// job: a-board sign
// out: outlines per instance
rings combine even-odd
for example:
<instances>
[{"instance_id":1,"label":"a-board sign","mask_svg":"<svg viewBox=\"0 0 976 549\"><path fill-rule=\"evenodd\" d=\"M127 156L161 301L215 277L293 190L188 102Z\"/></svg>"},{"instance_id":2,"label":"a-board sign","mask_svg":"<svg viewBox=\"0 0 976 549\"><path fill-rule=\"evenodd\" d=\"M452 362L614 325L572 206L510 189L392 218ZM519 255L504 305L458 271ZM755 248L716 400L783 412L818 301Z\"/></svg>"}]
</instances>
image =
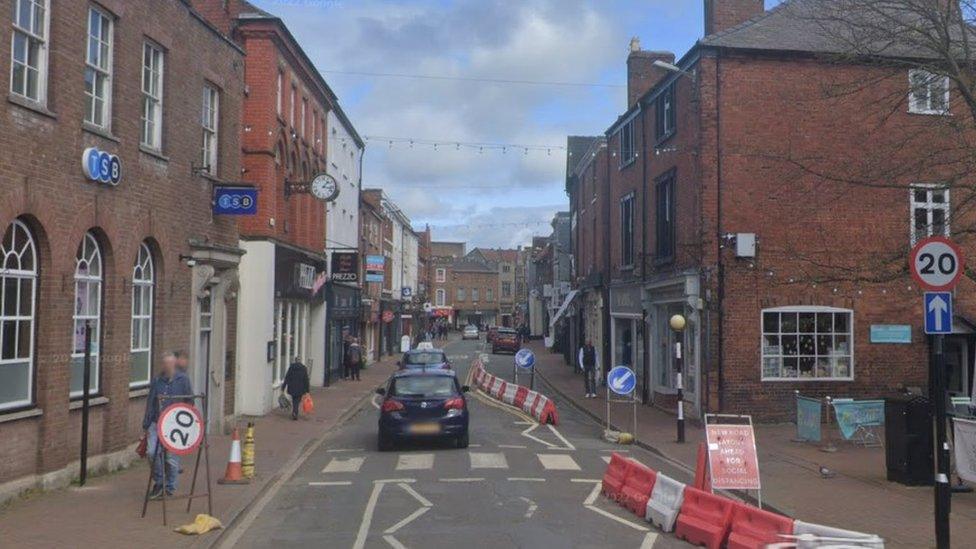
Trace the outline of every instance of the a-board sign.
<instances>
[{"instance_id":1,"label":"a-board sign","mask_svg":"<svg viewBox=\"0 0 976 549\"><path fill-rule=\"evenodd\" d=\"M760 489L760 477L754 432L751 424L707 424L706 431L709 467L713 489Z\"/></svg>"}]
</instances>

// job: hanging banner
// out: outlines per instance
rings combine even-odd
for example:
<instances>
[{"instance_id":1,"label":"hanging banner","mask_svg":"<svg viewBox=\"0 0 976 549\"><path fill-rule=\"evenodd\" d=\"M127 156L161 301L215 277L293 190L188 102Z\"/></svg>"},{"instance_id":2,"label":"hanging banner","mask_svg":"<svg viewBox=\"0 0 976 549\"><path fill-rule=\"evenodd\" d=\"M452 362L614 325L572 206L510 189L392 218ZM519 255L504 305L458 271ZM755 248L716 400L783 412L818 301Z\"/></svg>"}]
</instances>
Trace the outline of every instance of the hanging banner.
<instances>
[{"instance_id":1,"label":"hanging banner","mask_svg":"<svg viewBox=\"0 0 976 549\"><path fill-rule=\"evenodd\" d=\"M855 434L860 427L869 427L880 426L884 424L884 400L876 400L855 401L851 399L834 399L832 402L840 431L843 437L848 440Z\"/></svg>"},{"instance_id":2,"label":"hanging banner","mask_svg":"<svg viewBox=\"0 0 976 549\"><path fill-rule=\"evenodd\" d=\"M969 420L958 418L953 418L955 465L959 477L968 482L976 482L976 421Z\"/></svg>"},{"instance_id":3,"label":"hanging banner","mask_svg":"<svg viewBox=\"0 0 976 549\"><path fill-rule=\"evenodd\" d=\"M817 442L821 441L821 428L822 404L820 400L797 395L796 410L796 422L797 438L808 441Z\"/></svg>"},{"instance_id":4,"label":"hanging banner","mask_svg":"<svg viewBox=\"0 0 976 549\"><path fill-rule=\"evenodd\" d=\"M754 432L751 424L707 424L706 435L710 475L713 489L760 489L760 478Z\"/></svg>"}]
</instances>

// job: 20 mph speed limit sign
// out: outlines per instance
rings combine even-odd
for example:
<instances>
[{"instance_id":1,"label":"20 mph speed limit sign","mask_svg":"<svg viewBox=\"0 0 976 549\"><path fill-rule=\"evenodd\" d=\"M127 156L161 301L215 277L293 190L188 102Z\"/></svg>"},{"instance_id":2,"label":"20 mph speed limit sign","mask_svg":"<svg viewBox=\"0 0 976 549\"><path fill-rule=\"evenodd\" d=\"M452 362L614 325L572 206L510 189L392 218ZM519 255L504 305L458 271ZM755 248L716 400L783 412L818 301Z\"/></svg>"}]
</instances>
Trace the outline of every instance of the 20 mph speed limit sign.
<instances>
[{"instance_id":1,"label":"20 mph speed limit sign","mask_svg":"<svg viewBox=\"0 0 976 549\"><path fill-rule=\"evenodd\" d=\"M204 430L200 414L194 406L184 403L176 403L167 407L161 414L157 424L157 435L163 446L168 452L179 455L184 455L192 452L202 441Z\"/></svg>"},{"instance_id":2,"label":"20 mph speed limit sign","mask_svg":"<svg viewBox=\"0 0 976 549\"><path fill-rule=\"evenodd\" d=\"M946 237L936 236L927 238L918 242L911 252L909 262L912 275L918 284L926 290L934 291L949 290L955 286L963 271L963 259L960 249Z\"/></svg>"}]
</instances>

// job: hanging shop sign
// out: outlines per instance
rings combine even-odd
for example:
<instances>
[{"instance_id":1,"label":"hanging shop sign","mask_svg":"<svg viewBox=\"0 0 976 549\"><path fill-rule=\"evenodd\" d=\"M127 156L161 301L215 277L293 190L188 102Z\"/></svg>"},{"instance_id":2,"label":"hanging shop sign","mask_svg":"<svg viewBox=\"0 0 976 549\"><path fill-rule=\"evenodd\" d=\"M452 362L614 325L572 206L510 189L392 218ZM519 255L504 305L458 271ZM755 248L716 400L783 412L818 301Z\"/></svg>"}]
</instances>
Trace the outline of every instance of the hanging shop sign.
<instances>
[{"instance_id":1,"label":"hanging shop sign","mask_svg":"<svg viewBox=\"0 0 976 549\"><path fill-rule=\"evenodd\" d=\"M384 282L385 268L385 257L381 255L368 255L366 258L366 273L365 278L366 282Z\"/></svg>"},{"instance_id":2,"label":"hanging shop sign","mask_svg":"<svg viewBox=\"0 0 976 549\"><path fill-rule=\"evenodd\" d=\"M119 185L122 175L122 166L119 157L104 151L101 151L94 147L89 147L84 150L82 158L82 166L84 175L90 180L104 184L115 186Z\"/></svg>"},{"instance_id":3,"label":"hanging shop sign","mask_svg":"<svg viewBox=\"0 0 976 549\"><path fill-rule=\"evenodd\" d=\"M333 282L355 283L359 282L359 252L333 252L331 255L331 278Z\"/></svg>"},{"instance_id":4,"label":"hanging shop sign","mask_svg":"<svg viewBox=\"0 0 976 549\"><path fill-rule=\"evenodd\" d=\"M214 188L213 211L213 215L255 215L257 212L257 189L249 187L217 186Z\"/></svg>"}]
</instances>

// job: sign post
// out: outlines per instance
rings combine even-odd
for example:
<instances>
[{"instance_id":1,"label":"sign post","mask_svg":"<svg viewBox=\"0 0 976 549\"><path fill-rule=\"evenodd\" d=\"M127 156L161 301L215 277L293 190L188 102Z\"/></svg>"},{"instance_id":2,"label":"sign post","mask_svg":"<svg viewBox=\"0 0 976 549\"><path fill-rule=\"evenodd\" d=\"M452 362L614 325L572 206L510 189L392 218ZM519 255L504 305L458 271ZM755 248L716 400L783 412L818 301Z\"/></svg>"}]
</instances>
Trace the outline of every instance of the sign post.
<instances>
[{"instance_id":1,"label":"sign post","mask_svg":"<svg viewBox=\"0 0 976 549\"><path fill-rule=\"evenodd\" d=\"M86 320L85 325L83 374L82 405L81 447L80 462L80 469L79 486L85 486L87 475L88 440L90 401L91 352L91 342L90 321Z\"/></svg>"},{"instance_id":2,"label":"sign post","mask_svg":"<svg viewBox=\"0 0 976 549\"><path fill-rule=\"evenodd\" d=\"M946 237L936 236L919 241L911 251L909 265L913 277L920 286L926 290L923 313L925 320L926 333L933 335L932 369L934 368L932 395L935 409L936 450L937 468L934 481L936 545L940 549L948 549L950 545L950 532L949 515L951 492L949 481L949 450L946 432L947 411L946 406L946 380L944 346L944 335L952 332L952 296L950 292L956 285L963 272L964 261L960 248Z\"/></svg>"},{"instance_id":3,"label":"sign post","mask_svg":"<svg viewBox=\"0 0 976 549\"><path fill-rule=\"evenodd\" d=\"M606 432L610 432L611 420L611 403L623 403L632 405L632 435L636 441L637 409L637 400L636 389L637 383L636 374L627 366L621 365L613 368L607 373L607 391ZM612 394L619 395L626 398L613 398Z\"/></svg>"},{"instance_id":4,"label":"sign post","mask_svg":"<svg viewBox=\"0 0 976 549\"><path fill-rule=\"evenodd\" d=\"M527 371L530 378L529 386L530 390L534 390L534 383L535 371L534 367L535 359L534 353L530 349L524 348L515 353L514 360L513 382L519 386L519 374L520 370Z\"/></svg>"}]
</instances>

